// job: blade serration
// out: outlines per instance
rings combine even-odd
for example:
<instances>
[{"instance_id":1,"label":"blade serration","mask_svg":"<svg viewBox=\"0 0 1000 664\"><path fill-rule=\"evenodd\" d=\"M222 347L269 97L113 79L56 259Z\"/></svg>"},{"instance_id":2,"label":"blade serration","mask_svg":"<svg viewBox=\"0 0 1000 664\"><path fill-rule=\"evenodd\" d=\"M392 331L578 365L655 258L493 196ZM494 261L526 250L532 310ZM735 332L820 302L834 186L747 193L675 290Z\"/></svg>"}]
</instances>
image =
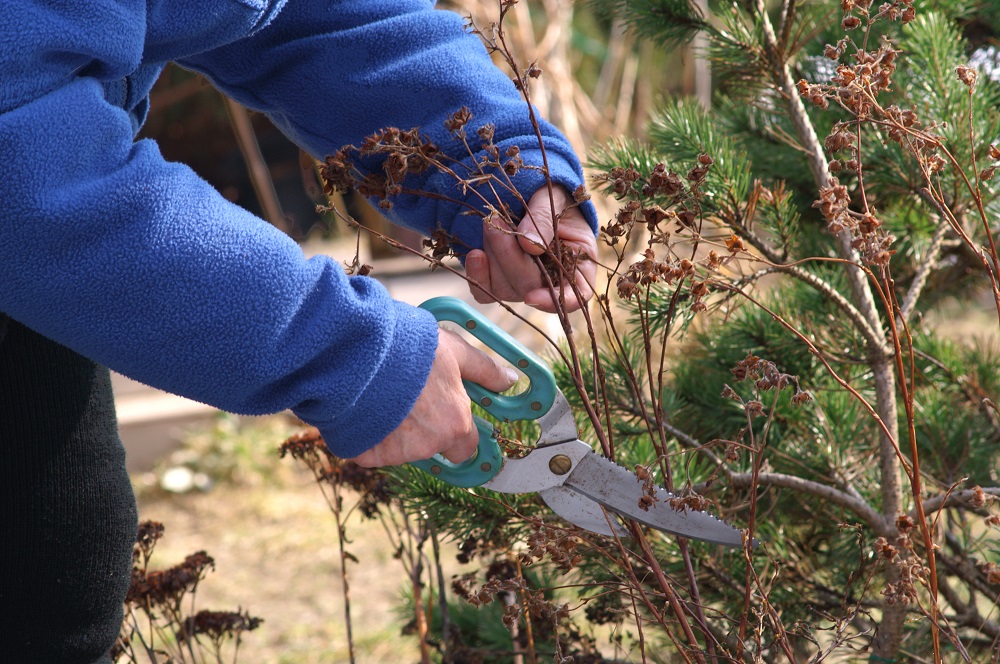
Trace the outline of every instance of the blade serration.
<instances>
[{"instance_id":1,"label":"blade serration","mask_svg":"<svg viewBox=\"0 0 1000 664\"><path fill-rule=\"evenodd\" d=\"M593 452L578 464L565 484L612 510L651 527L681 536L739 548L743 543L743 532L709 512L689 510L676 510L667 502L675 495L660 487L656 487L656 503L647 510L640 508L639 500L646 493L643 482L631 471Z\"/></svg>"}]
</instances>

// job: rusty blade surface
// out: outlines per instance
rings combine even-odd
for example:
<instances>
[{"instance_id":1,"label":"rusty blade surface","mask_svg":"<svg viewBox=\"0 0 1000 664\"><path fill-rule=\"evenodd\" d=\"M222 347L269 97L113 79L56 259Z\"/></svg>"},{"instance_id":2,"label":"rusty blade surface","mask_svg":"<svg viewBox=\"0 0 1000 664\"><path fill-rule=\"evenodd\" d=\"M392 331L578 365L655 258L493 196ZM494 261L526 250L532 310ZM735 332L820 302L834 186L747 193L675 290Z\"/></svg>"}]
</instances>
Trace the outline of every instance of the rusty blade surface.
<instances>
[{"instance_id":1,"label":"rusty blade surface","mask_svg":"<svg viewBox=\"0 0 1000 664\"><path fill-rule=\"evenodd\" d=\"M743 546L743 535L742 531L705 512L688 510L680 511L673 509L669 503L672 494L658 486L654 490L655 503L646 510L640 508L640 501L646 493L643 483L634 473L592 452L577 463L563 485L584 495L609 509L651 527L680 536L733 547Z\"/></svg>"}]
</instances>

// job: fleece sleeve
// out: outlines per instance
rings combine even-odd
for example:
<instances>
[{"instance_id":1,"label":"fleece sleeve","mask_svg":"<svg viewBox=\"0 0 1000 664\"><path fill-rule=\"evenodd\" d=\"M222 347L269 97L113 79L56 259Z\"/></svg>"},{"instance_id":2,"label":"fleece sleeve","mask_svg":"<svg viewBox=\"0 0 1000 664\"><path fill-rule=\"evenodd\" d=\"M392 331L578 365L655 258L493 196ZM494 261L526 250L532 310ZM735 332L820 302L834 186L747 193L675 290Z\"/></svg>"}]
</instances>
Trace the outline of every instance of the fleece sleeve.
<instances>
[{"instance_id":1,"label":"fleece sleeve","mask_svg":"<svg viewBox=\"0 0 1000 664\"><path fill-rule=\"evenodd\" d=\"M321 257L307 260L296 244L264 222L228 202L186 167L164 161L153 141L133 141L133 124L127 112L107 99L107 81L118 75L91 64L99 55L114 63L135 60L139 53L111 53L125 48L128 27L144 17L102 13L84 26L79 18L87 9L68 2L61 11L48 4L13 0L14 10L0 15L0 190L0 311L82 354L141 381L237 413L268 413L290 408L321 431L336 453L351 457L379 442L406 416L427 378L437 341L437 325L426 312L393 301L373 279L346 277L337 262ZM127 4L140 13L145 2Z\"/></svg>"},{"instance_id":2,"label":"fleece sleeve","mask_svg":"<svg viewBox=\"0 0 1000 664\"><path fill-rule=\"evenodd\" d=\"M469 144L479 150L475 129L487 123L494 125L496 140L502 151L515 144L527 164L543 166L542 153L526 105L508 76L493 64L479 38L464 29L462 17L454 12L434 9L431 0L351 0L337 1L289 0L277 17L253 36L211 51L183 58L181 63L205 73L214 83L245 105L265 112L304 149L321 158L348 144L360 145L364 137L390 125L405 130L417 127L451 157L463 163L455 170L473 169L473 160L485 157L482 153L473 156L445 127L446 116L466 105L472 112ZM469 191L463 192L451 175L429 171L407 180L407 187L433 193L433 197L399 196L390 214L394 221L426 233L441 228L457 239L456 249L482 246L480 220L461 213L462 201L483 210L483 202ZM564 137L549 123L539 120L551 179L572 191L584 181L578 158ZM546 183L543 172L521 168L513 183L525 199ZM501 201L519 215L524 211L516 196L500 188ZM584 215L596 231L596 215L591 204L583 205Z\"/></svg>"}]
</instances>

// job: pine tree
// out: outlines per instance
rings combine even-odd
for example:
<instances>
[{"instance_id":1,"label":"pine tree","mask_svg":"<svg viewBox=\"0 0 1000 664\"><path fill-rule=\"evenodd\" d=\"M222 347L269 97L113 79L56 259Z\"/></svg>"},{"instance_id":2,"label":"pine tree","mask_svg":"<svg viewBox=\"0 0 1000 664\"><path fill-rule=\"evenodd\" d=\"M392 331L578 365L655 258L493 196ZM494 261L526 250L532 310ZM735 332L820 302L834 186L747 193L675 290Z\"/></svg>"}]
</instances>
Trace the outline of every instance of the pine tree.
<instances>
[{"instance_id":1,"label":"pine tree","mask_svg":"<svg viewBox=\"0 0 1000 664\"><path fill-rule=\"evenodd\" d=\"M397 503L443 538L460 542L463 560L481 563L452 589L477 606L504 598L512 652L500 657L497 634L479 638L466 615L438 634L445 661L514 661L518 654L602 662L615 649L635 661L986 661L1000 649L1000 408L1000 258L994 245L1000 201L992 176L1000 161L1000 86L993 77L1000 12L995 3L949 0L922 8L907 0L876 4L860 0L715 3L707 16L691 0L613 0L594 5L664 51L706 34L717 91L710 111L689 100L666 101L639 140L622 136L591 152L598 190L618 203L618 212L602 224L606 281L580 334L549 354L563 390L577 408L581 437L676 493L677 508L707 509L724 516L763 544L735 551L645 531L632 524L631 539L609 540L558 524L538 498L452 488L407 467L393 472ZM984 305L992 312L980 338L971 342L947 333L943 321ZM531 424L500 424L505 440L532 441ZM597 649L589 633L610 624L611 644Z\"/></svg>"},{"instance_id":2,"label":"pine tree","mask_svg":"<svg viewBox=\"0 0 1000 664\"><path fill-rule=\"evenodd\" d=\"M788 639L795 660L818 656L838 646L871 648L872 661L896 661L907 653L940 658L982 656L1000 644L996 564L1000 546L996 522L983 507L999 494L996 317L979 342L964 345L940 331L941 307L999 306L995 238L999 205L992 180L1000 118L1000 88L987 71L968 66L970 55L987 64L996 51L976 51L962 33L971 33L982 43L1000 27L995 3L938 3L917 13L912 2L786 2L769 12L762 2L719 3L711 18L684 0L612 3L637 33L669 50L704 30L719 89L711 111L681 100L661 107L643 144L623 140L609 145L594 159L601 170L639 176L623 190L614 176L607 182L618 198L649 208L656 198L643 195L657 163L682 174L700 159L713 162L704 179L686 178L699 190L664 201L694 210L692 225L679 224L672 239L651 241L654 259L668 264L686 252L698 266L691 283L714 293L688 326L694 306L678 305L678 293L693 301L695 288L656 284L631 296L641 327L659 336L675 332L668 376L662 386L662 421L672 438L665 451L697 450L673 463L674 482L719 497L766 542L764 557L754 555L755 570L773 570L765 585L772 617L736 583L740 560L724 564L709 551L695 555L703 602L731 617L751 607L770 639ZM779 396L765 374L751 372L757 383L735 382L762 360L774 361L777 374L794 376L811 401ZM680 558L671 572L683 575Z\"/></svg>"}]
</instances>

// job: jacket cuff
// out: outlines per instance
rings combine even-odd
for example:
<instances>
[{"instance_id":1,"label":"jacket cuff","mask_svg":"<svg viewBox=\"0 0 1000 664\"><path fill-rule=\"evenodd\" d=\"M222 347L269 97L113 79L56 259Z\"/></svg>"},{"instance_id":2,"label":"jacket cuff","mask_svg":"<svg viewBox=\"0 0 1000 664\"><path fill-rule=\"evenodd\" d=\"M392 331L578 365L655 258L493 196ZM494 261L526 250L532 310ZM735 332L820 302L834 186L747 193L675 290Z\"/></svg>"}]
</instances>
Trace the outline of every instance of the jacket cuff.
<instances>
[{"instance_id":1,"label":"jacket cuff","mask_svg":"<svg viewBox=\"0 0 1000 664\"><path fill-rule=\"evenodd\" d=\"M438 340L438 325L432 314L422 309L399 302L393 302L393 329L392 340L378 370L352 406L335 418L323 420L302 409L292 409L297 416L319 429L330 451L340 458L353 458L374 446L395 430L410 412L425 384L435 357Z\"/></svg>"},{"instance_id":2,"label":"jacket cuff","mask_svg":"<svg viewBox=\"0 0 1000 664\"><path fill-rule=\"evenodd\" d=\"M453 238L454 251L463 262L466 254L472 249L483 248L482 220L477 216L463 215L457 204L443 204L439 210L438 219L455 219L448 231ZM510 180L525 202L537 191L546 187L546 176L540 169L543 163L541 150L521 150L520 158L533 168L521 167ZM571 195L582 182L582 178L575 166L553 150L548 150L547 156L550 178L553 184L561 186ZM508 206L514 219L521 219L526 209L514 193L504 188L482 185L477 189L485 199L495 202L498 195L502 204ZM597 212L589 200L580 205L581 212L595 234L598 228ZM466 197L466 203L482 209L481 199L473 193ZM506 144L500 143L501 155Z\"/></svg>"}]
</instances>

